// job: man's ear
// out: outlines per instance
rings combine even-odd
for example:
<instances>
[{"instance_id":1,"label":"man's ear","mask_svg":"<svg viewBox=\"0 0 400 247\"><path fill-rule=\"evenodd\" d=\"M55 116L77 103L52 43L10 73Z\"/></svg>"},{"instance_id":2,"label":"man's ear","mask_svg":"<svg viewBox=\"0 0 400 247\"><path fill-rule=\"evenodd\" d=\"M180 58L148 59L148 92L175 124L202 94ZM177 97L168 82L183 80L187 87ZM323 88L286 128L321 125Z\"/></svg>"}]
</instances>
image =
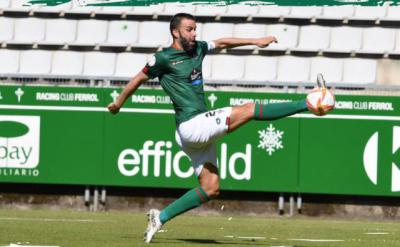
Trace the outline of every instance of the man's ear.
<instances>
[{"instance_id":1,"label":"man's ear","mask_svg":"<svg viewBox=\"0 0 400 247\"><path fill-rule=\"evenodd\" d=\"M177 39L179 34L178 30L176 29L174 29L172 30L173 38Z\"/></svg>"}]
</instances>

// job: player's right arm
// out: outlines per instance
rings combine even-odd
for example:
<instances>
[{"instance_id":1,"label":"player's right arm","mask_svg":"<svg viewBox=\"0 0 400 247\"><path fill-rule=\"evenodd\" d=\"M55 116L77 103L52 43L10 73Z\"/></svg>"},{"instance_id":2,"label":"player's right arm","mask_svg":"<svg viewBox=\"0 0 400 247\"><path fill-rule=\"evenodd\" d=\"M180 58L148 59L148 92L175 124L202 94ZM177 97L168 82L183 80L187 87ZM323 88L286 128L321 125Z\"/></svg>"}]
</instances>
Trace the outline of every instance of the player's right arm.
<instances>
[{"instance_id":1,"label":"player's right arm","mask_svg":"<svg viewBox=\"0 0 400 247\"><path fill-rule=\"evenodd\" d=\"M113 114L118 113L120 109L128 97L132 95L142 83L146 81L160 76L167 71L166 66L166 61L164 57L160 53L156 53L151 57L144 68L135 76L131 80L123 90L116 100L108 105L108 110Z\"/></svg>"},{"instance_id":2,"label":"player's right arm","mask_svg":"<svg viewBox=\"0 0 400 247\"><path fill-rule=\"evenodd\" d=\"M128 97L132 95L142 83L148 80L149 78L146 74L141 71L137 74L137 75L133 77L123 90L119 96L117 97L116 101L109 104L108 106L108 110L113 114L117 114L124 103Z\"/></svg>"}]
</instances>

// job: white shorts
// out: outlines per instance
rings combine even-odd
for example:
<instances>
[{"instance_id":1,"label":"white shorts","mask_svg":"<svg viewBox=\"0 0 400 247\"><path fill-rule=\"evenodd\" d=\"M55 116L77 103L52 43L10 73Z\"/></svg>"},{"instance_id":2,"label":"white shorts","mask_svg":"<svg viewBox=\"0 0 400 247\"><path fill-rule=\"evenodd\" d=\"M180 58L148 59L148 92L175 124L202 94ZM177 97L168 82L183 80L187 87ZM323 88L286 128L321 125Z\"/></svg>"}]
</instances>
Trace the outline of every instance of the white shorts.
<instances>
[{"instance_id":1,"label":"white shorts","mask_svg":"<svg viewBox=\"0 0 400 247\"><path fill-rule=\"evenodd\" d=\"M230 107L225 107L200 114L193 118L180 124L177 128L175 135L176 142L189 157L191 161L196 175L199 176L205 163L209 162L218 167L218 163L217 159L215 141L226 134L228 130L232 108Z\"/></svg>"}]
</instances>

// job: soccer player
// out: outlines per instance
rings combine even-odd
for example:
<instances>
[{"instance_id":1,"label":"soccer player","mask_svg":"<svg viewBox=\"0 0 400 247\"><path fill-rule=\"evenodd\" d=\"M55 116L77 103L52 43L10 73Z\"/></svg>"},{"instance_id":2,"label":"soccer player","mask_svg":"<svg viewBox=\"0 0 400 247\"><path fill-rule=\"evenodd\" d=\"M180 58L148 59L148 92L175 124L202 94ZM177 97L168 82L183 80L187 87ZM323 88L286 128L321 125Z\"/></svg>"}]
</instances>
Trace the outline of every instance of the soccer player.
<instances>
[{"instance_id":1,"label":"soccer player","mask_svg":"<svg viewBox=\"0 0 400 247\"><path fill-rule=\"evenodd\" d=\"M162 87L172 100L175 112L176 128L175 136L178 144L189 157L199 182L200 186L189 191L181 197L160 211L156 209L151 209L148 214L148 226L145 232L145 242L149 243L155 234L165 223L178 215L205 203L219 194L219 180L215 140L227 134L234 131L244 124L253 119L258 120L274 120L308 110L306 100L284 103L262 105L262 104L249 103L239 106L229 107L208 111L205 101L203 87L202 62L206 54L213 49L231 48L246 45L255 45L262 48L278 41L272 36L251 39L239 38L223 38L208 42L202 41L196 41L196 20L192 15L184 13L174 15L170 22L170 31L174 41L171 46L156 53L139 73L133 77L115 101L107 106L109 111L114 114L118 113L124 102L144 82L157 76Z\"/></svg>"}]
</instances>

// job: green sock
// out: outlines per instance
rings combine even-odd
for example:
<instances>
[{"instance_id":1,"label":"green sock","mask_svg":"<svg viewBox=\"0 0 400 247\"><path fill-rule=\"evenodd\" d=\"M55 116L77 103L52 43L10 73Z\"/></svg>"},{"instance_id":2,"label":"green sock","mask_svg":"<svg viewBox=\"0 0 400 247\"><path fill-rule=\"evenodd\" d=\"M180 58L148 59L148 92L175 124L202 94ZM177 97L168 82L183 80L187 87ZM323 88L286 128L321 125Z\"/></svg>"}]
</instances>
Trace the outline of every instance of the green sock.
<instances>
[{"instance_id":1,"label":"green sock","mask_svg":"<svg viewBox=\"0 0 400 247\"><path fill-rule=\"evenodd\" d=\"M209 198L205 191L200 187L199 188L195 188L189 191L172 203L165 208L160 212L160 220L163 224L169 220L189 210L199 206L208 201L209 201Z\"/></svg>"},{"instance_id":2,"label":"green sock","mask_svg":"<svg viewBox=\"0 0 400 247\"><path fill-rule=\"evenodd\" d=\"M306 100L300 100L302 101L297 101L281 103L263 104L257 104L255 105L254 114L254 119L259 120L275 120L301 112L308 110L306 102Z\"/></svg>"}]
</instances>

